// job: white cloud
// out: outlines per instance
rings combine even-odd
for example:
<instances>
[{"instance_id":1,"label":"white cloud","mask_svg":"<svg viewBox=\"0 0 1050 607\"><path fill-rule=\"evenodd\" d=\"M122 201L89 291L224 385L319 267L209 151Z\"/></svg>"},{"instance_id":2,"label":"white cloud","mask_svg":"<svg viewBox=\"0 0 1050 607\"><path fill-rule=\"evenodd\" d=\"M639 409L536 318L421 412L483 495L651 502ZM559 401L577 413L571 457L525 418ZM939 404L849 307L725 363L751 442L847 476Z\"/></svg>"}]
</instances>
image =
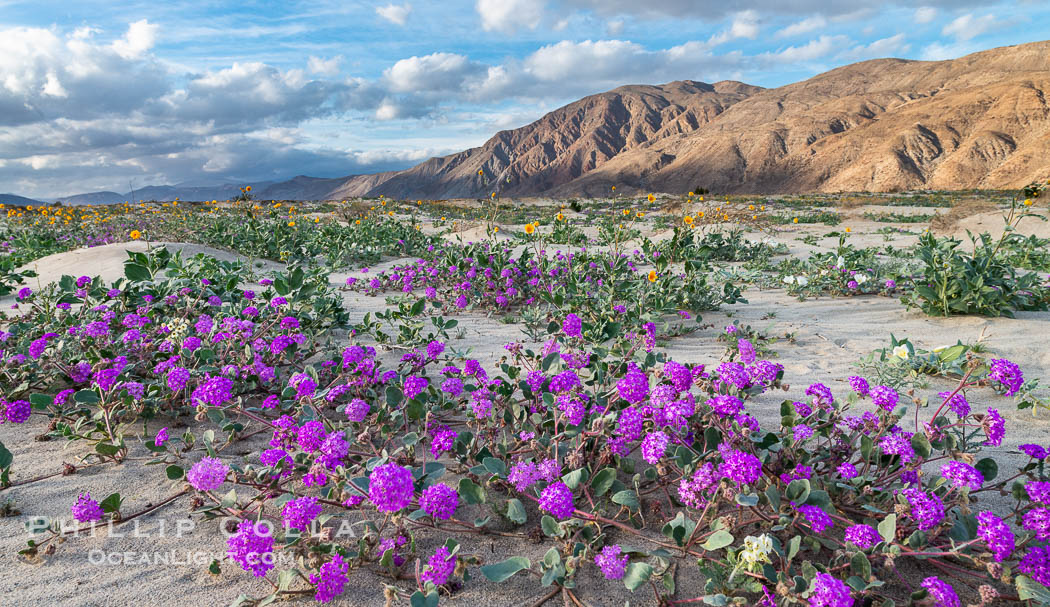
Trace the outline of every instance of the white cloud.
<instances>
[{"instance_id":1,"label":"white cloud","mask_svg":"<svg viewBox=\"0 0 1050 607\"><path fill-rule=\"evenodd\" d=\"M343 57L337 56L327 59L322 59L315 56L309 56L307 64L307 68L310 73L315 74L329 76L333 76L339 73Z\"/></svg>"},{"instance_id":2,"label":"white cloud","mask_svg":"<svg viewBox=\"0 0 1050 607\"><path fill-rule=\"evenodd\" d=\"M827 21L823 16L818 14L792 24L778 31L775 36L779 38L787 37L791 37L811 32L822 28L827 25Z\"/></svg>"},{"instance_id":3,"label":"white cloud","mask_svg":"<svg viewBox=\"0 0 1050 607\"><path fill-rule=\"evenodd\" d=\"M804 45L788 47L774 53L764 53L759 56L775 62L781 62L786 63L811 61L829 55L836 49L843 48L851 42L847 36L841 35L830 36L823 35Z\"/></svg>"},{"instance_id":4,"label":"white cloud","mask_svg":"<svg viewBox=\"0 0 1050 607\"><path fill-rule=\"evenodd\" d=\"M957 58L974 52L977 48L966 42L960 42L947 44L943 44L938 42L933 42L922 49L920 56L922 60L937 61Z\"/></svg>"},{"instance_id":5,"label":"white cloud","mask_svg":"<svg viewBox=\"0 0 1050 607\"><path fill-rule=\"evenodd\" d=\"M615 36L619 35L623 31L625 24L624 20L620 19L614 19L606 22L606 33L610 36Z\"/></svg>"},{"instance_id":6,"label":"white cloud","mask_svg":"<svg viewBox=\"0 0 1050 607\"><path fill-rule=\"evenodd\" d=\"M966 14L957 18L942 28L942 34L948 36L954 36L957 41L964 41L969 40L986 32L1000 25L995 16L990 14L979 17L976 17L972 14Z\"/></svg>"},{"instance_id":7,"label":"white cloud","mask_svg":"<svg viewBox=\"0 0 1050 607\"><path fill-rule=\"evenodd\" d=\"M901 33L892 36L874 41L867 45L858 45L840 55L842 59L854 61L868 59L879 58L896 57L908 52L912 46L906 40L905 34Z\"/></svg>"},{"instance_id":8,"label":"white cloud","mask_svg":"<svg viewBox=\"0 0 1050 607\"><path fill-rule=\"evenodd\" d=\"M542 0L477 0L476 9L481 19L483 29L487 31L497 31L511 33L522 27L529 29L535 29L542 20L546 2Z\"/></svg>"},{"instance_id":9,"label":"white cloud","mask_svg":"<svg viewBox=\"0 0 1050 607\"><path fill-rule=\"evenodd\" d=\"M126 59L133 59L141 57L154 46L159 25L151 24L145 19L130 24L127 32L123 38L114 42L112 46L116 53Z\"/></svg>"},{"instance_id":10,"label":"white cloud","mask_svg":"<svg viewBox=\"0 0 1050 607\"><path fill-rule=\"evenodd\" d=\"M380 7L376 7L375 12L381 17L397 25L404 25L412 8L411 4L398 5L394 4L390 4Z\"/></svg>"},{"instance_id":11,"label":"white cloud","mask_svg":"<svg viewBox=\"0 0 1050 607\"><path fill-rule=\"evenodd\" d=\"M416 56L400 60L391 67L384 71L383 77L391 91L400 93L413 92L430 92L456 90L461 89L465 81L474 76L480 76L486 68L480 64L472 62L464 55L441 52L420 57Z\"/></svg>"},{"instance_id":12,"label":"white cloud","mask_svg":"<svg viewBox=\"0 0 1050 607\"><path fill-rule=\"evenodd\" d=\"M734 39L742 38L753 39L757 37L759 31L758 20L758 13L753 10L747 10L735 14L728 29L711 37L710 42L713 45L721 44Z\"/></svg>"},{"instance_id":13,"label":"white cloud","mask_svg":"<svg viewBox=\"0 0 1050 607\"><path fill-rule=\"evenodd\" d=\"M937 17L937 9L932 7L924 6L916 9L914 18L917 23L924 24L932 22Z\"/></svg>"}]
</instances>

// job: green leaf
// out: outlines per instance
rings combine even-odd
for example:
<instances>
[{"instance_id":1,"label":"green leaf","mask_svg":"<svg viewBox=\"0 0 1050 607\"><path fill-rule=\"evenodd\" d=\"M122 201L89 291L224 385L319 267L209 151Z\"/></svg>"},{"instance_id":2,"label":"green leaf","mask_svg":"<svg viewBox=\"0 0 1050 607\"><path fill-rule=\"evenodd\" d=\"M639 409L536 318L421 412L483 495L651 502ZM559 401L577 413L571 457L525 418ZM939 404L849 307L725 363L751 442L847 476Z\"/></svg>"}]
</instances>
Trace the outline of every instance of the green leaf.
<instances>
[{"instance_id":1,"label":"green leaf","mask_svg":"<svg viewBox=\"0 0 1050 607\"><path fill-rule=\"evenodd\" d=\"M527 520L527 514L521 501L516 498L512 498L507 501L507 517L513 522L520 525L525 523Z\"/></svg>"},{"instance_id":2,"label":"green leaf","mask_svg":"<svg viewBox=\"0 0 1050 607\"><path fill-rule=\"evenodd\" d=\"M486 502L486 493L483 488L478 485L468 478L462 478L458 486L459 493L468 504L480 504Z\"/></svg>"},{"instance_id":3,"label":"green leaf","mask_svg":"<svg viewBox=\"0 0 1050 607\"><path fill-rule=\"evenodd\" d=\"M624 506L633 511L637 511L640 507L640 503L637 494L632 490L623 490L613 495L611 499L615 503Z\"/></svg>"},{"instance_id":4,"label":"green leaf","mask_svg":"<svg viewBox=\"0 0 1050 607\"><path fill-rule=\"evenodd\" d=\"M991 458L984 458L975 463L975 468L983 475L985 483L992 480L998 475L998 466L996 461Z\"/></svg>"},{"instance_id":5,"label":"green leaf","mask_svg":"<svg viewBox=\"0 0 1050 607\"><path fill-rule=\"evenodd\" d=\"M104 513L108 513L115 512L119 510L122 500L119 493L112 493L100 502L100 506Z\"/></svg>"},{"instance_id":6,"label":"green leaf","mask_svg":"<svg viewBox=\"0 0 1050 607\"><path fill-rule=\"evenodd\" d=\"M554 518L549 515L544 515L541 519L541 527L544 534L550 537L561 537L564 533L564 531L560 524Z\"/></svg>"},{"instance_id":7,"label":"green leaf","mask_svg":"<svg viewBox=\"0 0 1050 607\"><path fill-rule=\"evenodd\" d=\"M929 457L932 451L932 447L928 438L923 434L916 434L911 439L911 444L916 453L923 458Z\"/></svg>"},{"instance_id":8,"label":"green leaf","mask_svg":"<svg viewBox=\"0 0 1050 607\"><path fill-rule=\"evenodd\" d=\"M605 494L612 486L616 478L616 470L613 468L605 468L598 472L591 481L590 486L595 497L599 497Z\"/></svg>"},{"instance_id":9,"label":"green leaf","mask_svg":"<svg viewBox=\"0 0 1050 607\"><path fill-rule=\"evenodd\" d=\"M13 459L13 454L6 448L2 442L0 442L0 469L5 469L12 465Z\"/></svg>"},{"instance_id":10,"label":"green leaf","mask_svg":"<svg viewBox=\"0 0 1050 607\"><path fill-rule=\"evenodd\" d=\"M53 404L54 400L54 397L40 393L35 393L30 396L29 401L33 407L41 408L45 408Z\"/></svg>"},{"instance_id":11,"label":"green leaf","mask_svg":"<svg viewBox=\"0 0 1050 607\"><path fill-rule=\"evenodd\" d=\"M724 529L720 529L711 535L702 546L706 550L717 550L731 545L735 539L733 535Z\"/></svg>"},{"instance_id":12,"label":"green leaf","mask_svg":"<svg viewBox=\"0 0 1050 607\"><path fill-rule=\"evenodd\" d=\"M173 465L166 466L166 474L168 479L173 480L179 480L184 476L185 472L183 468L177 465Z\"/></svg>"},{"instance_id":13,"label":"green leaf","mask_svg":"<svg viewBox=\"0 0 1050 607\"><path fill-rule=\"evenodd\" d=\"M120 447L118 446L107 443L100 443L102 442L96 444L95 451L103 455L111 456L116 454L120 451Z\"/></svg>"},{"instance_id":14,"label":"green leaf","mask_svg":"<svg viewBox=\"0 0 1050 607\"><path fill-rule=\"evenodd\" d=\"M505 479L507 473L506 463L494 457L485 457L482 462L485 469L491 473Z\"/></svg>"},{"instance_id":15,"label":"green leaf","mask_svg":"<svg viewBox=\"0 0 1050 607\"><path fill-rule=\"evenodd\" d=\"M864 580L865 586L871 575L871 565L867 557L862 552L857 552L852 557L850 563L850 569L852 573Z\"/></svg>"},{"instance_id":16,"label":"green leaf","mask_svg":"<svg viewBox=\"0 0 1050 607\"><path fill-rule=\"evenodd\" d=\"M635 562L630 564L627 568L623 579L626 588L632 591L638 588L648 581L654 571L652 566L647 563L641 562Z\"/></svg>"},{"instance_id":17,"label":"green leaf","mask_svg":"<svg viewBox=\"0 0 1050 607\"><path fill-rule=\"evenodd\" d=\"M437 607L439 599L439 595L436 591L432 591L426 595L417 590L410 596L410 607Z\"/></svg>"},{"instance_id":18,"label":"green leaf","mask_svg":"<svg viewBox=\"0 0 1050 607\"><path fill-rule=\"evenodd\" d=\"M81 390L77 392L73 396L75 402L86 404L94 404L100 402L100 399L96 392L92 390Z\"/></svg>"},{"instance_id":19,"label":"green leaf","mask_svg":"<svg viewBox=\"0 0 1050 607\"><path fill-rule=\"evenodd\" d=\"M531 569L531 561L527 558L519 556L515 556L499 563L489 565L485 565L480 568L483 575L490 581L499 583L508 579L521 571Z\"/></svg>"},{"instance_id":20,"label":"green leaf","mask_svg":"<svg viewBox=\"0 0 1050 607\"><path fill-rule=\"evenodd\" d=\"M728 597L723 594L717 594L715 595L705 595L703 598L703 603L707 605L711 605L715 607L725 607L728 603Z\"/></svg>"},{"instance_id":21,"label":"green leaf","mask_svg":"<svg viewBox=\"0 0 1050 607\"><path fill-rule=\"evenodd\" d=\"M582 469L576 469L562 476L561 479L571 490L575 490L582 481L586 470Z\"/></svg>"},{"instance_id":22,"label":"green leaf","mask_svg":"<svg viewBox=\"0 0 1050 607\"><path fill-rule=\"evenodd\" d=\"M891 513L884 518L877 526L879 534L885 542L890 543L894 540L896 532L896 514Z\"/></svg>"},{"instance_id":23,"label":"green leaf","mask_svg":"<svg viewBox=\"0 0 1050 607\"><path fill-rule=\"evenodd\" d=\"M124 274L131 282L147 282L151 280L152 276L148 268L138 264L127 262L124 267Z\"/></svg>"},{"instance_id":24,"label":"green leaf","mask_svg":"<svg viewBox=\"0 0 1050 607\"><path fill-rule=\"evenodd\" d=\"M1040 602L1044 605L1050 605L1050 590L1026 576L1020 575L1015 578L1015 583L1018 593L1018 597L1022 600L1035 600Z\"/></svg>"},{"instance_id":25,"label":"green leaf","mask_svg":"<svg viewBox=\"0 0 1050 607\"><path fill-rule=\"evenodd\" d=\"M800 504L804 504L808 498L811 491L811 485L809 479L795 479L790 482L786 490L786 496L789 501L796 502Z\"/></svg>"}]
</instances>

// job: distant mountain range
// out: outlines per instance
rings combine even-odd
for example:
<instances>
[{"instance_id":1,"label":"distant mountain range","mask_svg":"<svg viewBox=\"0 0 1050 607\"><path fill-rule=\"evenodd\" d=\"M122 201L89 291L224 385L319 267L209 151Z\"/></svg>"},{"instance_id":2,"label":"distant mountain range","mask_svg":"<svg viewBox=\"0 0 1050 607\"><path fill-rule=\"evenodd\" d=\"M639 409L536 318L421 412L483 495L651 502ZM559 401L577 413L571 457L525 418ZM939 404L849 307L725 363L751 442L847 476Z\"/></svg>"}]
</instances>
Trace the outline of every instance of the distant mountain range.
<instances>
[{"instance_id":1,"label":"distant mountain range","mask_svg":"<svg viewBox=\"0 0 1050 607\"><path fill-rule=\"evenodd\" d=\"M12 194L0 194L0 204L25 206L30 205L37 205L48 204L45 202Z\"/></svg>"},{"instance_id":2,"label":"distant mountain range","mask_svg":"<svg viewBox=\"0 0 1050 607\"><path fill-rule=\"evenodd\" d=\"M329 179L301 176L287 181L252 184L256 198L280 200L341 199L360 196L431 199L488 197L493 190L505 195L603 196L615 185L619 192L684 192L699 187L722 193L775 193L928 189L1015 188L1050 175L1050 41L986 50L953 60L931 62L881 58L844 66L797 83L769 90L729 80L713 84L683 80L659 86L625 86L571 103L524 127L499 132L480 147L426 161L407 170ZM61 198L64 203L107 203L128 200L214 200L237 196L240 183L215 186L152 186L124 194L101 192Z\"/></svg>"}]
</instances>

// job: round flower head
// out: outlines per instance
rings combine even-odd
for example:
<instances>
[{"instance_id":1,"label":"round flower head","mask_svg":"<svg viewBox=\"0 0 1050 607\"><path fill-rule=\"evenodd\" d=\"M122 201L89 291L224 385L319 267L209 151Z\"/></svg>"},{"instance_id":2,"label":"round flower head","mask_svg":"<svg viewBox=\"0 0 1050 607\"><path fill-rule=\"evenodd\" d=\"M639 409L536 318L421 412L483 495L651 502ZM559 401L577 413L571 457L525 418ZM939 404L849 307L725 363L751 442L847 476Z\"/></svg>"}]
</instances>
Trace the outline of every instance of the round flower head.
<instances>
[{"instance_id":1,"label":"round flower head","mask_svg":"<svg viewBox=\"0 0 1050 607\"><path fill-rule=\"evenodd\" d=\"M71 510L74 518L80 522L91 522L100 521L103 517L103 512L98 502L92 499L89 492L84 492L79 494Z\"/></svg>"},{"instance_id":2,"label":"round flower head","mask_svg":"<svg viewBox=\"0 0 1050 607\"><path fill-rule=\"evenodd\" d=\"M1025 489L1031 501L1046 505L1050 505L1050 482L1044 481L1030 481L1025 485Z\"/></svg>"},{"instance_id":3,"label":"round flower head","mask_svg":"<svg viewBox=\"0 0 1050 607\"><path fill-rule=\"evenodd\" d=\"M944 504L936 494L928 494L917 488L908 488L901 491L911 507L911 515L918 525L919 530L925 531L934 528L944 520Z\"/></svg>"},{"instance_id":4,"label":"round flower head","mask_svg":"<svg viewBox=\"0 0 1050 607\"><path fill-rule=\"evenodd\" d=\"M958 488L967 487L972 490L976 490L980 488L984 481L984 477L977 469L970 465L960 461L951 461L941 467L941 473L943 477L951 482L954 487Z\"/></svg>"},{"instance_id":5,"label":"round flower head","mask_svg":"<svg viewBox=\"0 0 1050 607\"><path fill-rule=\"evenodd\" d=\"M621 555L622 548L618 545L611 546L605 546L600 553L595 555L594 562L599 567L606 579L613 580L623 579L629 558L628 554Z\"/></svg>"},{"instance_id":6,"label":"round flower head","mask_svg":"<svg viewBox=\"0 0 1050 607\"><path fill-rule=\"evenodd\" d=\"M852 607L854 603L849 586L828 573L817 573L814 579L809 603L809 607Z\"/></svg>"},{"instance_id":7,"label":"round flower head","mask_svg":"<svg viewBox=\"0 0 1050 607\"><path fill-rule=\"evenodd\" d=\"M961 607L960 600L952 587L935 576L931 576L924 579L920 586L926 589L933 600L934 607Z\"/></svg>"},{"instance_id":8,"label":"round flower head","mask_svg":"<svg viewBox=\"0 0 1050 607\"><path fill-rule=\"evenodd\" d=\"M991 446L1001 446L1005 433L1005 420L996 409L988 409L986 417L983 424L987 437L985 444Z\"/></svg>"},{"instance_id":9,"label":"round flower head","mask_svg":"<svg viewBox=\"0 0 1050 607\"><path fill-rule=\"evenodd\" d=\"M225 463L216 458L208 457L204 457L198 462L194 464L186 476L187 479L194 488L201 491L209 491L220 487L225 481L230 469Z\"/></svg>"},{"instance_id":10,"label":"round flower head","mask_svg":"<svg viewBox=\"0 0 1050 607\"><path fill-rule=\"evenodd\" d=\"M306 531L309 526L315 518L323 512L323 507L315 497L302 497L290 501L285 504L282 510L282 516L286 527Z\"/></svg>"},{"instance_id":11,"label":"round flower head","mask_svg":"<svg viewBox=\"0 0 1050 607\"><path fill-rule=\"evenodd\" d=\"M1050 586L1050 546L1031 546L1025 554L1016 568L1020 571L1026 573L1034 580L1045 586Z\"/></svg>"},{"instance_id":12,"label":"round flower head","mask_svg":"<svg viewBox=\"0 0 1050 607\"><path fill-rule=\"evenodd\" d=\"M869 525L861 524L849 526L845 532L845 540L854 544L862 549L869 549L879 542L881 538L877 530Z\"/></svg>"},{"instance_id":13,"label":"round flower head","mask_svg":"<svg viewBox=\"0 0 1050 607\"><path fill-rule=\"evenodd\" d=\"M870 395L874 404L887 411L892 411L899 401L899 394L893 388L886 386L877 386L870 389Z\"/></svg>"},{"instance_id":14,"label":"round flower head","mask_svg":"<svg viewBox=\"0 0 1050 607\"><path fill-rule=\"evenodd\" d=\"M29 402L24 400L17 400L10 403L6 403L6 410L3 416L10 422L20 424L27 421L31 415L31 406ZM0 424L4 420L0 419Z\"/></svg>"},{"instance_id":15,"label":"round flower head","mask_svg":"<svg viewBox=\"0 0 1050 607\"><path fill-rule=\"evenodd\" d=\"M571 517L575 509L573 501L573 496L572 492L566 484L560 480L552 483L543 490L539 502L539 506L541 510L549 513L559 519L565 519Z\"/></svg>"},{"instance_id":16,"label":"round flower head","mask_svg":"<svg viewBox=\"0 0 1050 607\"><path fill-rule=\"evenodd\" d=\"M870 391L870 386L865 378L858 376L851 376L849 379L849 383L854 392L862 396L868 395Z\"/></svg>"},{"instance_id":17,"label":"round flower head","mask_svg":"<svg viewBox=\"0 0 1050 607\"><path fill-rule=\"evenodd\" d=\"M154 441L155 446L159 447L164 445L169 439L169 432L167 426L159 430L156 435Z\"/></svg>"},{"instance_id":18,"label":"round flower head","mask_svg":"<svg viewBox=\"0 0 1050 607\"><path fill-rule=\"evenodd\" d=\"M990 370L988 374L989 379L999 383L1005 395L1011 396L1017 393L1024 384L1024 379L1022 371L1017 365L1006 359L992 359L990 363Z\"/></svg>"},{"instance_id":19,"label":"round flower head","mask_svg":"<svg viewBox=\"0 0 1050 607\"><path fill-rule=\"evenodd\" d=\"M619 395L630 404L636 404L648 397L649 391L649 386L648 377L642 371L629 371L616 385Z\"/></svg>"},{"instance_id":20,"label":"round flower head","mask_svg":"<svg viewBox=\"0 0 1050 607\"><path fill-rule=\"evenodd\" d=\"M314 598L317 602L328 603L342 593L348 578L349 564L344 561L341 555L335 554L331 560L320 567L318 573L309 575L310 582L317 586Z\"/></svg>"},{"instance_id":21,"label":"round flower head","mask_svg":"<svg viewBox=\"0 0 1050 607\"><path fill-rule=\"evenodd\" d=\"M809 524L813 532L819 534L823 532L827 529L833 527L833 522L829 515L820 508L812 505L801 505L796 508Z\"/></svg>"},{"instance_id":22,"label":"round flower head","mask_svg":"<svg viewBox=\"0 0 1050 607\"><path fill-rule=\"evenodd\" d=\"M649 433L642 442L641 448L643 459L650 464L657 464L665 452L669 441L667 434L661 431Z\"/></svg>"},{"instance_id":23,"label":"round flower head","mask_svg":"<svg viewBox=\"0 0 1050 607\"><path fill-rule=\"evenodd\" d=\"M345 407L344 411L349 421L354 422L361 422L366 418L370 410L370 405L365 401L359 398L355 398L349 403Z\"/></svg>"},{"instance_id":24,"label":"round flower head","mask_svg":"<svg viewBox=\"0 0 1050 607\"><path fill-rule=\"evenodd\" d=\"M231 560L240 564L245 571L250 571L256 577L261 577L274 567L273 549L274 541L268 525L256 523L251 520L244 520L239 524L237 532L228 538L227 543L228 548L227 555Z\"/></svg>"},{"instance_id":25,"label":"round flower head","mask_svg":"<svg viewBox=\"0 0 1050 607\"><path fill-rule=\"evenodd\" d=\"M411 471L392 462L375 467L369 478L369 498L381 512L396 512L408 506L412 500L413 492L413 480Z\"/></svg>"},{"instance_id":26,"label":"round flower head","mask_svg":"<svg viewBox=\"0 0 1050 607\"><path fill-rule=\"evenodd\" d=\"M722 476L742 485L755 483L762 475L762 463L756 456L742 451L731 449L727 449L722 452L723 461L719 467L719 472Z\"/></svg>"},{"instance_id":27,"label":"round flower head","mask_svg":"<svg viewBox=\"0 0 1050 607\"><path fill-rule=\"evenodd\" d=\"M1001 562L1007 559L1013 554L1016 543L1014 533L1004 521L993 513L985 511L976 514L976 519L978 523L978 536L984 540L996 561Z\"/></svg>"},{"instance_id":28,"label":"round flower head","mask_svg":"<svg viewBox=\"0 0 1050 607\"><path fill-rule=\"evenodd\" d=\"M450 519L454 514L459 502L459 497L457 491L445 484L439 483L426 488L422 493L420 500L420 508L432 516L436 519L445 520Z\"/></svg>"},{"instance_id":29,"label":"round flower head","mask_svg":"<svg viewBox=\"0 0 1050 607\"><path fill-rule=\"evenodd\" d=\"M420 576L423 581L428 581L436 585L441 585L446 583L455 570L457 557L451 553L446 546L441 546L429 560L427 567Z\"/></svg>"},{"instance_id":30,"label":"round flower head","mask_svg":"<svg viewBox=\"0 0 1050 607\"><path fill-rule=\"evenodd\" d=\"M946 391L938 393L938 397L945 401L948 406L958 417L963 418L969 415L970 411L970 405L964 395L960 393L953 394Z\"/></svg>"},{"instance_id":31,"label":"round flower head","mask_svg":"<svg viewBox=\"0 0 1050 607\"><path fill-rule=\"evenodd\" d=\"M582 330L582 320L575 314L569 313L562 324L562 329L567 337L580 337Z\"/></svg>"},{"instance_id":32,"label":"round flower head","mask_svg":"<svg viewBox=\"0 0 1050 607\"><path fill-rule=\"evenodd\" d=\"M1035 508L1025 513L1022 519L1022 527L1027 530L1035 532L1035 536L1037 540L1044 541L1050 539L1050 509L1046 508Z\"/></svg>"}]
</instances>

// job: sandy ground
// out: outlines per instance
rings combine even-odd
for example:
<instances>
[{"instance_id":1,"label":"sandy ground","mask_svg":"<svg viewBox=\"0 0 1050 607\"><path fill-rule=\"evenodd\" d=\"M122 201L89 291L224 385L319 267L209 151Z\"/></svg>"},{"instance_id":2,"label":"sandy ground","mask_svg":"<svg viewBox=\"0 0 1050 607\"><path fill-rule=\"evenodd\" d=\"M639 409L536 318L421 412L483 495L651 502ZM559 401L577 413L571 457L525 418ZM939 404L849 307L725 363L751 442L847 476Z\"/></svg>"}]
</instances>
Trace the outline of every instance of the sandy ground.
<instances>
[{"instance_id":1,"label":"sandy ground","mask_svg":"<svg viewBox=\"0 0 1050 607\"><path fill-rule=\"evenodd\" d=\"M70 538L54 554L32 562L16 554L30 537L23 526L38 515L70 520L69 508L79 490L89 490L98 499L117 490L125 497L124 513L134 513L177 493L182 485L168 481L160 468L144 465L150 457L133 437L132 458L123 464L85 468L75 473L0 491L0 502L10 501L18 513L0 521L0 592L4 605L226 605L241 593L263 597L269 586L229 563L224 564L220 575L209 574L206 563L224 553L225 542L217 524L190 513L191 497L184 496L138 521L138 538L133 522L97 536ZM992 352L1020 363L1027 377L1050 378L1050 351L1039 337L1050 333L1050 313L1020 313L1016 319L965 317L946 319L928 318L888 297L825 298L799 302L779 290L747 290L749 302L704 315L704 322L713 325L661 346L675 361L715 364L725 349L715 338L730 321L758 328L774 335L794 334L794 340L775 343L776 361L785 365L790 392L763 395L748 407L767 428L777 425L780 400L800 397L808 384L820 381L844 396L853 363L874 349L888 346L890 332L923 348L983 339ZM59 472L64 462L76 465L87 452L83 445L33 440L46 430L46 422L36 418L24 425L0 424L0 439L14 454L14 482ZM121 277L125 250L145 250L144 242L117 244L55 255L32 264L40 276L29 283L34 287L58 279L61 275L100 274L108 280ZM1050 444L1050 413L1018 412L1010 400L983 389L970 396L976 410L995 406L1008 421L1006 444L994 452L1004 473L1019 457L1009 453L1020 443ZM460 315L462 336L450 343L493 368L503 353L503 344L526 339L519 326L476 315ZM527 606L546 593L534 579L520 575L498 586L486 581L476 570L448 605ZM489 564L519 553L538 561L550 546L519 537L460 535L463 554L476 554ZM631 594L620 583L604 581L592 566L580 575L580 598L592 606L656 605L652 592L645 588ZM352 575L346 591L333 605L383 606L382 577L366 573ZM874 232L886 224L850 218L854 244L861 246L892 244L903 247L913 242L923 225L900 226L908 231L888 238ZM815 247L796 240L807 234L824 234L843 227L788 226L774 236L796 256L834 247L836 238L821 238ZM353 321L384 308L386 299L343 290L344 299ZM689 561L681 561L677 577L680 599L702 594L701 581ZM260 436L228 447L222 457L255 460L265 441ZM171 245L187 253L203 252L231 260L237 255L194 245ZM428 555L446 536L424 533L419 554ZM523 528L496 527L523 535L538 525L539 517L533 508ZM169 564L138 564L144 553L168 554ZM469 521L481 511L479 506L466 506L456 516ZM124 552L121 562L96 564L101 550L108 556ZM173 430L189 421L198 434L209 426L187 420L167 421ZM194 520L194 529L176 536L177 520ZM935 379L923 394L931 395L950 386ZM356 270L332 274L332 285L341 285ZM481 227L458 235L465 241L485 236ZM408 260L389 260L371 267L376 271ZM198 554L202 562L186 562ZM490 491L492 500L504 497Z\"/></svg>"}]
</instances>

